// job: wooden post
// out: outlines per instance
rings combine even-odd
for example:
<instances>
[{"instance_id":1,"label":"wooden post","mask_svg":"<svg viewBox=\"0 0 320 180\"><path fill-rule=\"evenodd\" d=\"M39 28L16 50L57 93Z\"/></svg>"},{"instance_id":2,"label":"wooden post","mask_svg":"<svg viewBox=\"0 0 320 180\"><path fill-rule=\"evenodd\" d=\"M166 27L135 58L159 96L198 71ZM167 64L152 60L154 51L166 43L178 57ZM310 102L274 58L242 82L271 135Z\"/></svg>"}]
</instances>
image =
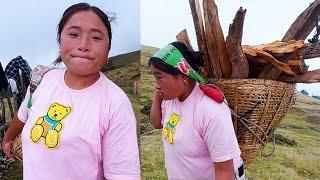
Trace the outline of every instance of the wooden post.
<instances>
[{"instance_id":1,"label":"wooden post","mask_svg":"<svg viewBox=\"0 0 320 180\"><path fill-rule=\"evenodd\" d=\"M287 31L285 35L282 39L283 41L296 40L305 40L317 24L318 18L319 20L320 10L320 0L315 0L314 2L310 4L308 8L303 11L296 19L294 22Z\"/></svg>"},{"instance_id":2,"label":"wooden post","mask_svg":"<svg viewBox=\"0 0 320 180\"><path fill-rule=\"evenodd\" d=\"M229 27L229 31L228 35L226 39L226 45L228 56L232 65L232 71L231 78L234 79L248 78L249 72L249 65L245 55L243 52L241 44L242 40L243 29L243 25L246 12L246 10L243 10L241 6L237 12L232 24Z\"/></svg>"},{"instance_id":3,"label":"wooden post","mask_svg":"<svg viewBox=\"0 0 320 180\"><path fill-rule=\"evenodd\" d=\"M308 43L306 47L301 51L299 57L300 55L301 59L309 59L313 58L320 57L320 43L319 41L317 42L312 44Z\"/></svg>"},{"instance_id":4,"label":"wooden post","mask_svg":"<svg viewBox=\"0 0 320 180\"><path fill-rule=\"evenodd\" d=\"M232 66L228 58L227 54L226 45L224 37L221 26L220 25L218 14L218 10L216 5L213 0L205 0L203 1L204 13L205 25L207 45L209 55L211 63L211 64L215 65L213 69L216 71L216 77L219 78L230 78L232 69L231 68Z\"/></svg>"},{"instance_id":5,"label":"wooden post","mask_svg":"<svg viewBox=\"0 0 320 180\"><path fill-rule=\"evenodd\" d=\"M212 77L215 75L214 72L215 71L210 61L210 58L208 54L208 50L206 42L206 38L204 28L204 24L201 12L199 0L189 0L192 15L195 29L196 33L197 40L199 51L203 54L204 58L204 76L207 77Z\"/></svg>"},{"instance_id":6,"label":"wooden post","mask_svg":"<svg viewBox=\"0 0 320 180\"><path fill-rule=\"evenodd\" d=\"M298 83L315 83L320 82L320 69L312 71L309 71L301 75L297 76L288 76L288 75L280 77L276 80L285 81L283 82Z\"/></svg>"},{"instance_id":7,"label":"wooden post","mask_svg":"<svg viewBox=\"0 0 320 180\"><path fill-rule=\"evenodd\" d=\"M176 37L177 40L183 43L187 46L189 50L193 50L192 46L191 45L189 37L186 29L183 29Z\"/></svg>"}]
</instances>

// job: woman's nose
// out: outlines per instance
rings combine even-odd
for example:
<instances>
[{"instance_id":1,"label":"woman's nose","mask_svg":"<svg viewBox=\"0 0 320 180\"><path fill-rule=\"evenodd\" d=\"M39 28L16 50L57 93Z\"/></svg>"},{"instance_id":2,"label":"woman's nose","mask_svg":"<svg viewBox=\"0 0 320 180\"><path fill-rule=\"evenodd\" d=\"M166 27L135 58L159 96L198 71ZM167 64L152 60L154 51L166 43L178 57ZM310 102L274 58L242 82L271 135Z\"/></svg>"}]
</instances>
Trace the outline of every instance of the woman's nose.
<instances>
[{"instance_id":1,"label":"woman's nose","mask_svg":"<svg viewBox=\"0 0 320 180\"><path fill-rule=\"evenodd\" d=\"M159 82L158 84L156 81L155 86L155 88L159 90L160 88Z\"/></svg>"},{"instance_id":2,"label":"woman's nose","mask_svg":"<svg viewBox=\"0 0 320 180\"><path fill-rule=\"evenodd\" d=\"M79 51L83 51L84 52L89 51L90 42L89 39L90 38L84 37L81 39L80 45L78 49Z\"/></svg>"}]
</instances>

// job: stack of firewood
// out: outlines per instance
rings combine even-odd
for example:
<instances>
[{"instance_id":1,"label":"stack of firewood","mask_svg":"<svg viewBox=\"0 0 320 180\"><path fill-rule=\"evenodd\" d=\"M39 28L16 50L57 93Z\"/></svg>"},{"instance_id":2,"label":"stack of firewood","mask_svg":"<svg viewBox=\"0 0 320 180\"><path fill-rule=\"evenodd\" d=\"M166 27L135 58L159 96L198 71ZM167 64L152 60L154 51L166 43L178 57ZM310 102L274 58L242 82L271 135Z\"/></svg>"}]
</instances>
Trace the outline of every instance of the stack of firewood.
<instances>
[{"instance_id":1,"label":"stack of firewood","mask_svg":"<svg viewBox=\"0 0 320 180\"><path fill-rule=\"evenodd\" d=\"M311 83L320 82L320 69L312 71L308 71L308 67L303 60L320 57L320 43L316 41L312 43L304 43L304 41L318 23L320 12L320 0L316 0L306 9L300 14L285 34L281 41L275 41L271 43L260 45L241 45L242 38L243 26L246 10L239 8L236 14L232 24L230 24L228 36L225 39L219 22L217 6L213 0L203 0L202 6L203 10L203 15L201 12L201 6L199 0L189 0L195 28L199 50L204 55L205 61L205 65L203 71L204 76L208 78L213 77L220 79L224 78L229 79L245 79L249 78L268 79L294 83ZM177 36L177 40L184 42L191 50L192 48L186 30L182 30Z\"/></svg>"}]
</instances>

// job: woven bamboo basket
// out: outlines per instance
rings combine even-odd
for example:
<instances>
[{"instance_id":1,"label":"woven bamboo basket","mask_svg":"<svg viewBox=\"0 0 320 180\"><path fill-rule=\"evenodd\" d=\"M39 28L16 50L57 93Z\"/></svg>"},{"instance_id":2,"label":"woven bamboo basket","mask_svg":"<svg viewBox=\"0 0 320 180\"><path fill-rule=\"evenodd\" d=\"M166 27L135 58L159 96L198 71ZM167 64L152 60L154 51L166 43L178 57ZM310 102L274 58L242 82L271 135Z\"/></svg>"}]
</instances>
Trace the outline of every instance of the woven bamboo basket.
<instances>
[{"instance_id":1,"label":"woven bamboo basket","mask_svg":"<svg viewBox=\"0 0 320 180\"><path fill-rule=\"evenodd\" d=\"M12 143L11 150L11 151L18 162L22 163L23 158L22 157L22 150L21 135L18 135Z\"/></svg>"},{"instance_id":2,"label":"woven bamboo basket","mask_svg":"<svg viewBox=\"0 0 320 180\"><path fill-rule=\"evenodd\" d=\"M283 82L259 79L232 79L228 80L223 79L208 81L220 88L224 94L229 106L233 111L233 122L235 131L242 154L242 158L246 165L253 161L254 159L260 152L282 120L289 109L295 101L295 84L291 84ZM243 121L243 117L247 121ZM264 131L263 133L260 128Z\"/></svg>"}]
</instances>

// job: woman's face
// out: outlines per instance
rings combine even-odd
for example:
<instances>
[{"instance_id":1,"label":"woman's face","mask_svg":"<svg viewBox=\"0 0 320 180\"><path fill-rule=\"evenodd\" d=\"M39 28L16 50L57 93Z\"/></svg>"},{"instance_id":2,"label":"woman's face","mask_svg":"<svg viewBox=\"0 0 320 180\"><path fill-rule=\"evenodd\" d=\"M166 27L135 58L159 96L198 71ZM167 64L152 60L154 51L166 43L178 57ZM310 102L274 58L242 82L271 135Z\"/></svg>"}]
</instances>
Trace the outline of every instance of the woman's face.
<instances>
[{"instance_id":1,"label":"woman's face","mask_svg":"<svg viewBox=\"0 0 320 180\"><path fill-rule=\"evenodd\" d=\"M165 100L171 100L179 97L184 93L185 89L185 82L184 84L185 78L184 79L183 75L178 75L174 76L165 72L159 70L152 65L151 65L149 69L153 75L154 75L156 80L155 84L155 88L156 88L160 96Z\"/></svg>"},{"instance_id":2,"label":"woman's face","mask_svg":"<svg viewBox=\"0 0 320 180\"><path fill-rule=\"evenodd\" d=\"M62 30L60 40L60 52L61 58L67 68L70 72L80 76L87 76L97 74L104 64L108 56L109 50L109 39L107 29L101 20L94 12L90 11L80 11L69 17L71 18L67 21Z\"/></svg>"}]
</instances>

